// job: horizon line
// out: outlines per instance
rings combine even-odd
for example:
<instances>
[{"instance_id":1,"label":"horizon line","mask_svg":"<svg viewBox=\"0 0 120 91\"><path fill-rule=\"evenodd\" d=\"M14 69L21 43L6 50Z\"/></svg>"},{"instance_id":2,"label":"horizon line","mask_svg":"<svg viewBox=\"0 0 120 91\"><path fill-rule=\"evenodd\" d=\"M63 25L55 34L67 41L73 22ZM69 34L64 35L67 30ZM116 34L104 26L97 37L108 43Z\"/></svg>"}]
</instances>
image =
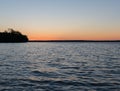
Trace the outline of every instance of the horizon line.
<instances>
[{"instance_id":1,"label":"horizon line","mask_svg":"<svg viewBox=\"0 0 120 91\"><path fill-rule=\"evenodd\" d=\"M30 40L27 42L120 42L120 40Z\"/></svg>"}]
</instances>

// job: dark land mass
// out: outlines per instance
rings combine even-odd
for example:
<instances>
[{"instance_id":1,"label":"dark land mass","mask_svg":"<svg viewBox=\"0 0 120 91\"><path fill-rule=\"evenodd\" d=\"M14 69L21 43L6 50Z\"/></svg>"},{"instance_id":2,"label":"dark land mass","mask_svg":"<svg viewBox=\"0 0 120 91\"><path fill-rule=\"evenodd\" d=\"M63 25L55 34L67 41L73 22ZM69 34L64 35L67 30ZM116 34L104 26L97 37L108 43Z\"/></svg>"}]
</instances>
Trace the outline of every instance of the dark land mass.
<instances>
[{"instance_id":1,"label":"dark land mass","mask_svg":"<svg viewBox=\"0 0 120 91\"><path fill-rule=\"evenodd\" d=\"M7 31L1 32L0 33L0 43L15 43L24 42L28 42L28 39L26 35L24 35L18 31L16 31L12 29L8 29Z\"/></svg>"},{"instance_id":2,"label":"dark land mass","mask_svg":"<svg viewBox=\"0 0 120 91\"><path fill-rule=\"evenodd\" d=\"M31 40L28 42L120 42L120 40Z\"/></svg>"}]
</instances>

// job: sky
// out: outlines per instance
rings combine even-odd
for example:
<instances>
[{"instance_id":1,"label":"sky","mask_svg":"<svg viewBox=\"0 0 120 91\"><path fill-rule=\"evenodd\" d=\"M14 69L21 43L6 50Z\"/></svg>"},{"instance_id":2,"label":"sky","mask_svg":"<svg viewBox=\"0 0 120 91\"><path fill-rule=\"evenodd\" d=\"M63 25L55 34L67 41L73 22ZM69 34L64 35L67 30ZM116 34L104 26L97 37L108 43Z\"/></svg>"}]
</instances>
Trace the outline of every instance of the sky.
<instances>
[{"instance_id":1,"label":"sky","mask_svg":"<svg viewBox=\"0 0 120 91\"><path fill-rule=\"evenodd\" d=\"M0 0L0 31L3 31L9 29L7 28L12 28L25 34L29 37L30 40L120 40L120 0Z\"/></svg>"}]
</instances>

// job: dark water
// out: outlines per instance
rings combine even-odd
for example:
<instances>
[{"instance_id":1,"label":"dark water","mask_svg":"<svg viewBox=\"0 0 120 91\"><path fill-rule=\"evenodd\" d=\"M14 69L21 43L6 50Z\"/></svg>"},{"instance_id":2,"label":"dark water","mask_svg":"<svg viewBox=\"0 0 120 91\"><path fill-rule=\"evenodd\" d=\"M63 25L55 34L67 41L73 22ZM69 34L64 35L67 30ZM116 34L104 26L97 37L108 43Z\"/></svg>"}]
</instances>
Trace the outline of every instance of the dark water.
<instances>
[{"instance_id":1,"label":"dark water","mask_svg":"<svg viewBox=\"0 0 120 91\"><path fill-rule=\"evenodd\" d=\"M120 43L49 43L45 42L47 43L15 43L11 44L11 43L6 44L2 43L0 45L0 91L120 91Z\"/></svg>"}]
</instances>

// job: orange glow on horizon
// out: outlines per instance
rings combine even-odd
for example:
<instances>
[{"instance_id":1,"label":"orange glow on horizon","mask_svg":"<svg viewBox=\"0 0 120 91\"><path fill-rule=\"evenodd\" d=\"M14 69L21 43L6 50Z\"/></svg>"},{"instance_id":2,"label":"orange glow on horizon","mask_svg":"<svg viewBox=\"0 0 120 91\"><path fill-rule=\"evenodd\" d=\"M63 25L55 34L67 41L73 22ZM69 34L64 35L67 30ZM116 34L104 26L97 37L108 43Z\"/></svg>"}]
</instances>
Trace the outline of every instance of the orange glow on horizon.
<instances>
[{"instance_id":1,"label":"orange glow on horizon","mask_svg":"<svg viewBox=\"0 0 120 91\"><path fill-rule=\"evenodd\" d=\"M29 40L120 40L120 37L118 36L106 36L100 35L96 35L86 36L88 37L84 36L65 36L67 37L63 36L65 37L58 37L49 35L51 36L44 36L38 35L40 36L28 36Z\"/></svg>"},{"instance_id":2,"label":"orange glow on horizon","mask_svg":"<svg viewBox=\"0 0 120 91\"><path fill-rule=\"evenodd\" d=\"M105 31L99 31L102 30L104 29L93 29L92 28L90 29L85 28L87 29L80 28L82 29L65 29L67 30L61 29L51 29L45 28L47 29L36 29L36 31L33 31L32 28L28 34L28 32L24 33L28 36L29 40L120 40L120 36L119 35L120 33L117 29L116 32L114 32L109 29L105 29L103 30L107 30ZM42 30L44 31L39 31Z\"/></svg>"}]
</instances>

